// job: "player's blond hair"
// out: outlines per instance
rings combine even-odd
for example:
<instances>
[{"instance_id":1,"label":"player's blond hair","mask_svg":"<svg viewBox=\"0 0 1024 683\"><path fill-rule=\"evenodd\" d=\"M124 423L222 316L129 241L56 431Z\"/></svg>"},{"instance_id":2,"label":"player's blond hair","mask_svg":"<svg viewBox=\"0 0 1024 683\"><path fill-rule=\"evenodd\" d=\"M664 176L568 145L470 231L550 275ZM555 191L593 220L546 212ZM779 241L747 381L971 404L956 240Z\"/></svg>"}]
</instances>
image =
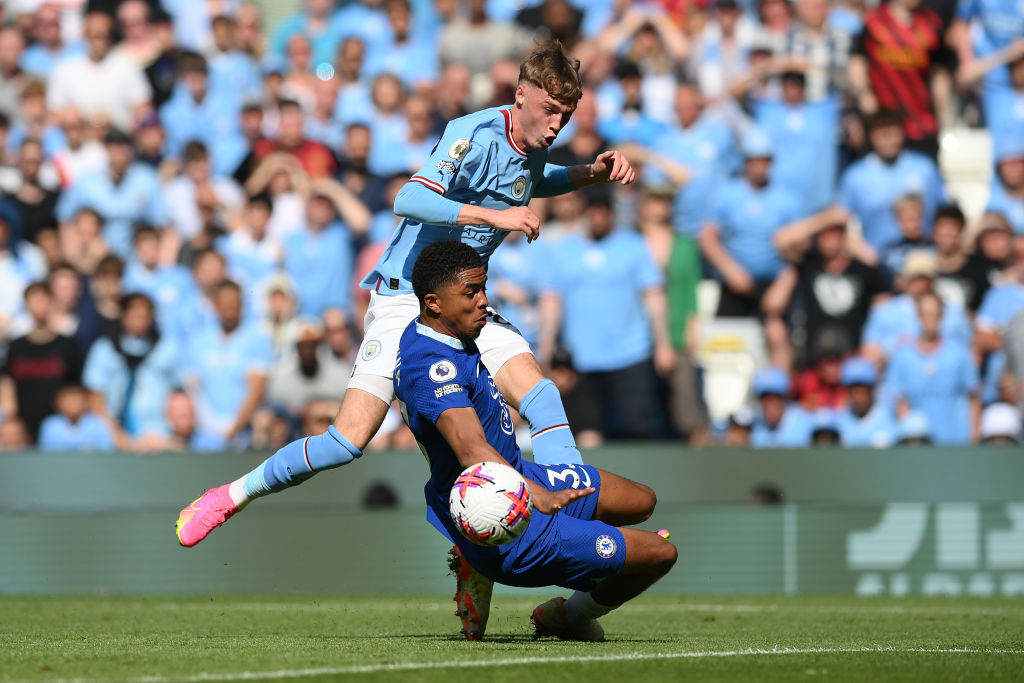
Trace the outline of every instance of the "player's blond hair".
<instances>
[{"instance_id":1,"label":"player's blond hair","mask_svg":"<svg viewBox=\"0 0 1024 683\"><path fill-rule=\"evenodd\" d=\"M538 44L521 62L519 79L519 83L528 82L544 90L555 99L565 104L574 105L582 98L582 81L579 73L580 61L567 55L560 41L553 39Z\"/></svg>"}]
</instances>

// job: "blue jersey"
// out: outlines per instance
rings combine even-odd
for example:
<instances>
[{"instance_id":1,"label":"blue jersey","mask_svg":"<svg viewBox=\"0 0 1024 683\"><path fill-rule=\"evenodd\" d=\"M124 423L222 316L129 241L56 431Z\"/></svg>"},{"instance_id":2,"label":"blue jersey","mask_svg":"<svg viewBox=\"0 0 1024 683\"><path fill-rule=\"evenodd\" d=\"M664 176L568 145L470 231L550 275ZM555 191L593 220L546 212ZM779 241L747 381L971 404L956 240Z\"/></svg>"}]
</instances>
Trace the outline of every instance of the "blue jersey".
<instances>
[{"instance_id":1,"label":"blue jersey","mask_svg":"<svg viewBox=\"0 0 1024 683\"><path fill-rule=\"evenodd\" d=\"M755 188L746 179L738 178L729 181L721 188L714 203L712 218L717 224L722 245L737 262L745 268L756 281L763 282L773 280L783 268L784 262L774 245L773 238L778 230L801 217L799 200L779 183L774 182L764 188Z\"/></svg>"},{"instance_id":2,"label":"blue jersey","mask_svg":"<svg viewBox=\"0 0 1024 683\"><path fill-rule=\"evenodd\" d=\"M602 478L598 469L580 465L540 465L522 460L515 438L510 411L486 369L474 344L467 345L420 323L418 316L406 329L401 338L393 383L404 417L428 461L431 475L424 489L431 523L457 544L474 568L493 580L516 586L542 586L554 584L578 590L590 590L601 580L619 572L625 559L625 539L617 528L594 519ZM480 421L488 443L526 478L552 491L593 486L597 492L574 501L558 514L548 516L534 509L527 530L515 540L497 547L477 546L460 535L449 515L449 492L463 467L436 425L442 413L451 408L472 408Z\"/></svg>"},{"instance_id":3,"label":"blue jersey","mask_svg":"<svg viewBox=\"0 0 1024 683\"><path fill-rule=\"evenodd\" d=\"M1000 213L1009 221L1014 232L1018 235L1024 234L1024 198L1009 194L1001 181L997 177L992 180L986 211Z\"/></svg>"},{"instance_id":4,"label":"blue jersey","mask_svg":"<svg viewBox=\"0 0 1024 683\"><path fill-rule=\"evenodd\" d=\"M440 333L420 323L418 316L406 329L401 338L393 382L403 415L428 460L431 476L425 488L427 504L443 519L448 519L449 491L463 468L446 440L435 425L443 412L449 409L466 407L474 409L482 424L489 444L514 467L519 469L521 454L515 439L510 411L483 363L475 345L467 346L455 338Z\"/></svg>"},{"instance_id":5,"label":"blue jersey","mask_svg":"<svg viewBox=\"0 0 1024 683\"><path fill-rule=\"evenodd\" d=\"M811 442L814 423L811 415L797 405L790 405L786 409L780 422L773 428L766 424L760 414L755 420L750 433L750 446L759 449L784 448L800 448L809 446Z\"/></svg>"},{"instance_id":6,"label":"blue jersey","mask_svg":"<svg viewBox=\"0 0 1024 683\"><path fill-rule=\"evenodd\" d=\"M513 137L510 107L488 109L451 121L424 165L411 180L455 202L498 210L527 205L533 196L544 196L543 191L538 192L547 174L562 168L546 164L547 151L542 149L527 153L518 146ZM378 263L362 282L362 288L375 289L380 281L379 291L390 294L403 294L413 292L410 278L413 266L423 248L431 243L444 240L457 240L474 247L486 264L490 256L509 233L489 226L464 226L427 224L407 217L399 224Z\"/></svg>"},{"instance_id":7,"label":"blue jersey","mask_svg":"<svg viewBox=\"0 0 1024 683\"><path fill-rule=\"evenodd\" d=\"M892 205L902 195L911 194L920 195L924 203L924 225L930 226L937 206L945 197L944 185L935 162L925 155L910 151L903 151L892 164L887 164L873 153L849 166L841 178L839 203L857 216L861 223L865 240L877 250L900 240L902 234Z\"/></svg>"},{"instance_id":8,"label":"blue jersey","mask_svg":"<svg viewBox=\"0 0 1024 683\"><path fill-rule=\"evenodd\" d=\"M898 425L891 411L885 406L877 401L870 411L862 417L855 415L848 407L837 412L836 419L840 435L840 442L844 447L853 448L886 448L890 446L896 441Z\"/></svg>"}]
</instances>

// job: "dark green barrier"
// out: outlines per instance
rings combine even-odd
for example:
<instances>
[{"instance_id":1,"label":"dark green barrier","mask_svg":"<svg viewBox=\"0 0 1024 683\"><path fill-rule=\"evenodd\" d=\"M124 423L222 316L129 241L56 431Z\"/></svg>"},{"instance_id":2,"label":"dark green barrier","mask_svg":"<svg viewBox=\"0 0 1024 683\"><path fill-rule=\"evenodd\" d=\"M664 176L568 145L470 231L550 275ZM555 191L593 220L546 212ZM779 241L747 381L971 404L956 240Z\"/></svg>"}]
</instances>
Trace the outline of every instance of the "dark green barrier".
<instances>
[{"instance_id":1,"label":"dark green barrier","mask_svg":"<svg viewBox=\"0 0 1024 683\"><path fill-rule=\"evenodd\" d=\"M126 592L141 593L274 592L448 592L451 587L443 565L447 544L424 520L422 489L427 470L420 454L371 454L351 466L323 474L293 490L258 501L196 549L178 548L172 527L178 511L207 487L234 478L259 463L261 455L19 455L0 457L0 593ZM588 462L653 485L659 495L659 507L647 529L669 528L680 550L680 564L655 589L667 593L922 593L996 595L1024 595L1024 454L1017 450L806 451L790 453L710 451L694 453L674 448L635 447L601 451L588 455ZM387 482L398 495L397 509L367 512L360 503L374 482ZM770 480L787 494L785 506L753 507L744 503L752 486Z\"/></svg>"}]
</instances>

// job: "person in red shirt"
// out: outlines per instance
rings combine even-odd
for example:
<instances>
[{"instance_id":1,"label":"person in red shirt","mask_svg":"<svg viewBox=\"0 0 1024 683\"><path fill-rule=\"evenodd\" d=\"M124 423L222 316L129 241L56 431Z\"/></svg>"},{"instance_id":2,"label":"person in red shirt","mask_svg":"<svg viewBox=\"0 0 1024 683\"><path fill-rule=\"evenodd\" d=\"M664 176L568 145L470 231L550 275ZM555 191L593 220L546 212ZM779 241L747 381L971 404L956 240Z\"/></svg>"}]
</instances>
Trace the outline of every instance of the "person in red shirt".
<instances>
[{"instance_id":1,"label":"person in red shirt","mask_svg":"<svg viewBox=\"0 0 1024 683\"><path fill-rule=\"evenodd\" d=\"M261 159L275 151L282 151L294 156L307 174L313 179L330 176L338 169L338 161L329 148L318 142L305 138L303 128L304 117L300 106L296 101L284 100L279 105L279 136L276 142L265 139L258 140L253 147L256 158Z\"/></svg>"},{"instance_id":2,"label":"person in red shirt","mask_svg":"<svg viewBox=\"0 0 1024 683\"><path fill-rule=\"evenodd\" d=\"M870 114L880 109L892 109L902 112L907 147L936 158L938 150L938 113L947 107L950 82L949 75L940 64L943 47L941 17L930 8L921 6L921 0L890 0L866 14L863 31L857 41L849 65L850 82L863 114Z\"/></svg>"}]
</instances>

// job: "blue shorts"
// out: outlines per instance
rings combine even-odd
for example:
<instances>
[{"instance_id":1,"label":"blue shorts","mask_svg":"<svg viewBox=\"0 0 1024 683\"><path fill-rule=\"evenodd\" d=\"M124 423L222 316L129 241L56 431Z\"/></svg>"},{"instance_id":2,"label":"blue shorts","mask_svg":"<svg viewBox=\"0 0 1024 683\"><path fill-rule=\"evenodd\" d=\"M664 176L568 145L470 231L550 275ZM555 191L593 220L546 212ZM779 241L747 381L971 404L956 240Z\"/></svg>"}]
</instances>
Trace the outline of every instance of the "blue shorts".
<instances>
[{"instance_id":1,"label":"blue shorts","mask_svg":"<svg viewBox=\"0 0 1024 683\"><path fill-rule=\"evenodd\" d=\"M507 585L525 587L540 587L554 585L581 591L591 591L601 580L619 573L625 560L626 549L624 537L619 529L594 519L601 482L598 468L584 465L543 465L522 461L522 474L552 491L595 487L595 492L574 502L554 515L546 515L534 510L527 530L513 542L497 547L478 546L460 535L447 514L427 517L436 526L443 525L447 536L453 540L473 567L492 580Z\"/></svg>"}]
</instances>

